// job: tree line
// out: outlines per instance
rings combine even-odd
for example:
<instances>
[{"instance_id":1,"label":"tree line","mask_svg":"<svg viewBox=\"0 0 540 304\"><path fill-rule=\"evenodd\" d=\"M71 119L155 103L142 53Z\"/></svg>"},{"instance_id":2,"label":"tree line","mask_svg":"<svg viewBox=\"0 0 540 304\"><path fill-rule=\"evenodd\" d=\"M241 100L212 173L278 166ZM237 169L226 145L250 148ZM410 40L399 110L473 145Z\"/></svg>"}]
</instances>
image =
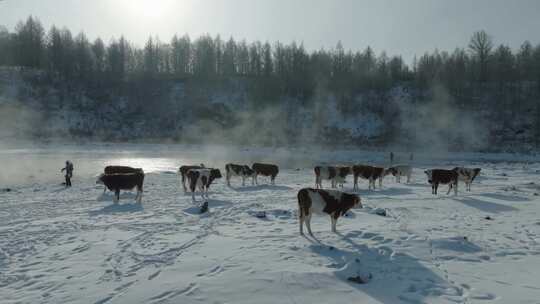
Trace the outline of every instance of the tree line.
<instances>
[{"instance_id":1,"label":"tree line","mask_svg":"<svg viewBox=\"0 0 540 304\"><path fill-rule=\"evenodd\" d=\"M278 82L281 93L302 99L310 97L317 85L324 83L332 91L352 93L357 90L372 89L386 89L400 83L407 82L423 87L436 83L444 85L454 92L474 84L490 82L502 85L518 81L535 82L540 88L540 45L534 46L526 40L515 53L508 45L495 46L490 36L483 31L474 33L467 48L457 48L452 52L436 50L416 58L409 67L400 56L389 56L384 52L377 55L369 46L361 51L346 50L340 42L331 50L306 51L303 45L293 42L289 44L236 41L232 37L225 41L219 36L204 35L193 40L188 35L180 36L175 35L169 42L162 42L158 37L150 37L142 49L122 37L105 42L100 38L90 41L83 31L74 36L69 29L53 26L46 32L38 19L31 16L24 22L19 22L12 33L0 27L0 65L46 69L50 73L66 79L85 81L104 79L121 82L140 76L155 78L165 77L207 79L214 79L222 77L241 77L273 79Z\"/></svg>"},{"instance_id":2,"label":"tree line","mask_svg":"<svg viewBox=\"0 0 540 304\"><path fill-rule=\"evenodd\" d=\"M527 40L516 50L505 44L495 45L491 36L484 31L474 32L466 47L459 47L452 51L435 50L416 57L409 65L398 55L389 56L385 51L377 54L368 46L362 50L347 50L339 41L334 48L307 51L301 43L261 42L250 42L206 34L193 39L188 35L176 35L166 42L152 36L141 48L121 36L106 42L100 38L90 41L84 32L73 35L69 29L53 26L46 31L37 18L31 16L16 25L12 32L0 25L0 66L11 66L44 70L49 78L59 83L81 86L88 92L95 92L94 99L107 98L96 94L105 88L122 89L130 94L137 93L140 104L161 88L160 84L169 81L178 81L209 84L217 84L234 79L240 79L246 83L250 99L258 106L283 102L283 96L302 103L308 103L319 97L320 92L332 93L344 113L352 109L360 92L372 92L378 97L399 86L416 91L414 102L426 101L434 96L424 93L434 87L444 87L456 105L463 109L486 108L501 115L503 123L510 122L522 115L540 114L538 99L540 95L540 44L534 45ZM389 98L380 98L377 102L382 115L386 108L384 104ZM536 119L536 126L540 139L540 119Z\"/></svg>"}]
</instances>

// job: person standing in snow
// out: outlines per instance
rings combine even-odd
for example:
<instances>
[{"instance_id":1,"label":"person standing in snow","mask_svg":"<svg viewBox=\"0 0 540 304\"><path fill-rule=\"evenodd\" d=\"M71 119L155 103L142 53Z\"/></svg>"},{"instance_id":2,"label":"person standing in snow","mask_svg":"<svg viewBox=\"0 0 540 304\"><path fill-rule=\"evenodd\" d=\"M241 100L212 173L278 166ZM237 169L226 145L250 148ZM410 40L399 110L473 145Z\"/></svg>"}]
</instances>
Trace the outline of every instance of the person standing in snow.
<instances>
[{"instance_id":1,"label":"person standing in snow","mask_svg":"<svg viewBox=\"0 0 540 304\"><path fill-rule=\"evenodd\" d=\"M67 159L65 167L61 169L61 172L65 171L65 183L66 187L70 187L72 186L71 182L71 178L73 174L73 164L68 160Z\"/></svg>"}]
</instances>

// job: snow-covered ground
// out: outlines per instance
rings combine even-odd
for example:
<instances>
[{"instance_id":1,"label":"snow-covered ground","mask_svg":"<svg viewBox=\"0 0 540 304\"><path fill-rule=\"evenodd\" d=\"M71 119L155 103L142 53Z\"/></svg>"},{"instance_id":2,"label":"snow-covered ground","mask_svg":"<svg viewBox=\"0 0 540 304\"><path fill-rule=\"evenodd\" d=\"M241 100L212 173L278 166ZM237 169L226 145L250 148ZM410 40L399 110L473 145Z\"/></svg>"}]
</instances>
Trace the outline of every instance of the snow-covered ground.
<instances>
[{"instance_id":1,"label":"snow-covered ground","mask_svg":"<svg viewBox=\"0 0 540 304\"><path fill-rule=\"evenodd\" d=\"M429 154L415 155L412 184L396 184L391 176L386 178L382 189L367 191L367 182L363 181L359 192L365 208L354 210L338 221L338 233L331 233L329 218L315 217L312 224L316 239L300 236L298 230L296 193L300 188L314 185L312 166L316 163L370 162L384 165L386 153L347 151L324 151L209 147L162 145L99 145L78 146L30 146L3 148L0 153L3 170L0 176L0 303L430 303L539 303L540 295L540 162L533 157L509 155L447 154L436 159ZM203 162L221 168L229 161L250 163L255 160L279 163L282 169L274 186L266 185L241 187L239 178L228 188L222 179L211 187L208 214L199 215L190 195L183 193L176 172L179 165ZM144 167L146 174L143 200L141 205L134 203L134 193L124 192L118 205L113 204L111 192L103 193L103 185L95 185L95 177L106 164L123 164ZM441 186L438 196L432 195L423 173L426 167L451 167L455 165L479 166L483 173L475 182L469 194L461 183L458 197L445 195L447 186ZM72 188L64 190L59 170L67 158L76 164ZM374 208L386 208L387 217L373 214ZM347 279L359 276L367 283L359 284ZM350 176L344 190L351 191L352 185ZM266 212L266 218L256 217L261 210ZM396 155L403 160L408 159L408 153Z\"/></svg>"}]
</instances>

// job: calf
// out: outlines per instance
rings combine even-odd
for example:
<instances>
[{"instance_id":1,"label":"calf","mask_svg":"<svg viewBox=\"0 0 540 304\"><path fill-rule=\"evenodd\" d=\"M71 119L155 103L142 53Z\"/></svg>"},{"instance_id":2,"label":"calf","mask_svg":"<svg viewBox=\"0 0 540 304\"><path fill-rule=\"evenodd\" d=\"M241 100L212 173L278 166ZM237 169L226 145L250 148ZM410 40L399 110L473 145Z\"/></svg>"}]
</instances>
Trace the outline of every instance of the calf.
<instances>
[{"instance_id":1,"label":"calf","mask_svg":"<svg viewBox=\"0 0 540 304\"><path fill-rule=\"evenodd\" d=\"M338 218L344 215L350 209L358 205L362 208L361 200L357 195L340 192L336 190L327 190L308 188L303 188L298 193L299 216L300 234L303 235L303 224L305 223L309 234L313 236L310 225L311 217L313 213L329 215L331 220L331 228L332 232L336 232L336 226Z\"/></svg>"},{"instance_id":2,"label":"calf","mask_svg":"<svg viewBox=\"0 0 540 304\"><path fill-rule=\"evenodd\" d=\"M136 173L140 172L144 173L142 169L143 168L135 168L127 166L106 166L104 169L104 173L100 175L100 177L106 174L119 174ZM102 183L99 177L97 183ZM103 191L106 192L107 188L106 186Z\"/></svg>"},{"instance_id":3,"label":"calf","mask_svg":"<svg viewBox=\"0 0 540 304\"><path fill-rule=\"evenodd\" d=\"M229 163L230 164L226 164L225 168L226 172L226 177L227 185L230 186L230 178L233 176L240 176L242 179L242 186L245 186L245 179L249 177L254 177L255 173L249 166L245 165L240 165ZM254 182L252 178L252 185L253 183Z\"/></svg>"},{"instance_id":4,"label":"calf","mask_svg":"<svg viewBox=\"0 0 540 304\"><path fill-rule=\"evenodd\" d=\"M335 182L336 186L338 185L343 188L344 182L345 184L346 178L347 176L352 173L352 168L348 166L338 166L337 168L336 166L337 174L335 178Z\"/></svg>"},{"instance_id":5,"label":"calf","mask_svg":"<svg viewBox=\"0 0 540 304\"><path fill-rule=\"evenodd\" d=\"M187 192L186 182L187 178L187 174L189 170L194 169L204 169L205 167L205 165L204 164L200 164L199 166L194 165L190 165L182 166L180 167L178 172L181 176L181 182L185 193L186 192Z\"/></svg>"},{"instance_id":6,"label":"calf","mask_svg":"<svg viewBox=\"0 0 540 304\"><path fill-rule=\"evenodd\" d=\"M378 178L379 182L379 187L382 187L382 180L386 174L387 175L389 171L388 171L381 167L377 167L364 165L356 165L352 167L354 179L354 184L353 189L357 191L358 185L358 178L361 177L369 181L368 189L371 190L372 188L375 189L375 182Z\"/></svg>"},{"instance_id":7,"label":"calf","mask_svg":"<svg viewBox=\"0 0 540 304\"><path fill-rule=\"evenodd\" d=\"M455 167L453 170L457 172L458 176L458 179L464 181L466 185L466 189L467 191L471 191L471 185L474 180L479 174L481 170L480 168L471 168L459 167Z\"/></svg>"},{"instance_id":8,"label":"calf","mask_svg":"<svg viewBox=\"0 0 540 304\"><path fill-rule=\"evenodd\" d=\"M271 184L274 185L275 183L275 178L278 174L279 173L279 169L277 165L270 164L254 163L252 166L252 168L255 173L255 174L253 178L255 182L255 184L258 184L258 178L257 180L258 175L269 176L271 179Z\"/></svg>"},{"instance_id":9,"label":"calf","mask_svg":"<svg viewBox=\"0 0 540 304\"><path fill-rule=\"evenodd\" d=\"M316 166L314 169L316 179L315 180L315 188L322 188L322 180L331 180L331 188L336 188L338 184L342 187L346 177L351 172L351 168L349 167L340 166L336 167L332 166Z\"/></svg>"},{"instance_id":10,"label":"calf","mask_svg":"<svg viewBox=\"0 0 540 304\"><path fill-rule=\"evenodd\" d=\"M144 173L141 169L139 172L131 173L107 174L102 174L99 179L99 182L103 183L109 190L115 192L115 197L114 201L115 203L119 201L120 190L130 190L136 187L137 189L136 201L141 204L142 197L144 177Z\"/></svg>"},{"instance_id":11,"label":"calf","mask_svg":"<svg viewBox=\"0 0 540 304\"><path fill-rule=\"evenodd\" d=\"M407 184L408 182L409 184L412 173L412 167L409 165L397 165L387 169L389 173L396 177L396 183L400 183L401 177L402 176L406 176L407 178Z\"/></svg>"},{"instance_id":12,"label":"calf","mask_svg":"<svg viewBox=\"0 0 540 304\"><path fill-rule=\"evenodd\" d=\"M449 188L447 194L447 196L454 187L455 196L457 195L458 187L458 174L455 170L435 169L427 170L426 169L425 173L428 177L428 181L432 186L432 194L437 194L437 191L439 184L448 184Z\"/></svg>"},{"instance_id":13,"label":"calf","mask_svg":"<svg viewBox=\"0 0 540 304\"><path fill-rule=\"evenodd\" d=\"M195 201L195 190L197 189L201 192L201 196L204 200L205 196L208 198L208 190L213 181L218 178L222 177L221 173L219 169L206 168L202 169L192 169L187 172L187 177L189 182L190 190L192 194L192 200Z\"/></svg>"}]
</instances>

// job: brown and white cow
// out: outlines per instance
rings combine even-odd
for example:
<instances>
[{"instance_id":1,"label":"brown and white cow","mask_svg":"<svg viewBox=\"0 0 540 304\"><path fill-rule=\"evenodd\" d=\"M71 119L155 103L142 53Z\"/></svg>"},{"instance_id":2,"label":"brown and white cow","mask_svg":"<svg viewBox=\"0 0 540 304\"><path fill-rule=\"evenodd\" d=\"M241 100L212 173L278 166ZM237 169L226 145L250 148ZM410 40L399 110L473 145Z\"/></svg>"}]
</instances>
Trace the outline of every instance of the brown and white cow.
<instances>
[{"instance_id":1,"label":"brown and white cow","mask_svg":"<svg viewBox=\"0 0 540 304\"><path fill-rule=\"evenodd\" d=\"M382 187L382 181L385 175L389 174L390 172L381 167L377 167L365 165L356 165L352 167L354 179L354 184L353 189L357 191L358 185L358 178L360 177L369 181L368 189L371 190L372 188L375 189L375 181L379 179L379 187Z\"/></svg>"},{"instance_id":2,"label":"brown and white cow","mask_svg":"<svg viewBox=\"0 0 540 304\"><path fill-rule=\"evenodd\" d=\"M481 170L481 168L471 168L459 167L455 167L453 170L457 172L458 176L458 179L464 181L466 185L466 189L467 191L471 191L471 185L474 180L479 174Z\"/></svg>"},{"instance_id":3,"label":"brown and white cow","mask_svg":"<svg viewBox=\"0 0 540 304\"><path fill-rule=\"evenodd\" d=\"M201 196L204 200L205 196L208 198L208 190L213 181L218 178L222 177L221 173L219 169L207 168L202 169L190 169L187 173L187 178L189 182L190 189L192 196L192 200L195 201L195 190L197 189L201 192Z\"/></svg>"},{"instance_id":4,"label":"brown and white cow","mask_svg":"<svg viewBox=\"0 0 540 304\"><path fill-rule=\"evenodd\" d=\"M455 170L437 169L431 169L424 171L428 178L428 182L432 185L432 194L437 194L437 191L439 184L448 184L449 188L447 194L447 196L454 187L455 196L457 195L458 189L458 174Z\"/></svg>"},{"instance_id":5,"label":"brown and white cow","mask_svg":"<svg viewBox=\"0 0 540 304\"><path fill-rule=\"evenodd\" d=\"M246 178L251 177L252 179L252 185L254 182L253 178L255 174L255 173L249 166L245 165L240 165L229 163L230 164L226 164L225 168L226 172L226 177L227 185L230 186L230 180L232 176L238 176L242 178L242 186L245 186L245 182Z\"/></svg>"},{"instance_id":6,"label":"brown and white cow","mask_svg":"<svg viewBox=\"0 0 540 304\"><path fill-rule=\"evenodd\" d=\"M322 180L331 180L331 187L336 188L339 184L342 188L345 181L347 175L351 174L351 168L344 166L316 166L314 169L316 179L315 180L315 188L322 188Z\"/></svg>"},{"instance_id":7,"label":"brown and white cow","mask_svg":"<svg viewBox=\"0 0 540 304\"><path fill-rule=\"evenodd\" d=\"M187 174L189 170L194 169L204 169L205 167L204 163L199 165L191 165L181 166L179 169L178 174L182 175L181 176L181 182L185 193L186 192L187 192L186 182L187 180Z\"/></svg>"},{"instance_id":8,"label":"brown and white cow","mask_svg":"<svg viewBox=\"0 0 540 304\"><path fill-rule=\"evenodd\" d=\"M269 164L257 163L252 164L252 168L255 173L253 177L254 181L258 186L258 175L267 176L271 177L271 184L274 185L275 183L275 178L278 174L279 173L279 169L277 165Z\"/></svg>"},{"instance_id":9,"label":"brown and white cow","mask_svg":"<svg viewBox=\"0 0 540 304\"><path fill-rule=\"evenodd\" d=\"M354 207L358 206L362 207L361 201L358 195L345 193L335 190L328 190L308 188L303 188L297 194L299 210L299 222L300 234L303 235L303 226L305 222L309 234L313 236L310 224L312 214L326 214L330 216L331 222L331 228L332 232L336 232L336 225L339 217L345 215L347 211Z\"/></svg>"}]
</instances>

